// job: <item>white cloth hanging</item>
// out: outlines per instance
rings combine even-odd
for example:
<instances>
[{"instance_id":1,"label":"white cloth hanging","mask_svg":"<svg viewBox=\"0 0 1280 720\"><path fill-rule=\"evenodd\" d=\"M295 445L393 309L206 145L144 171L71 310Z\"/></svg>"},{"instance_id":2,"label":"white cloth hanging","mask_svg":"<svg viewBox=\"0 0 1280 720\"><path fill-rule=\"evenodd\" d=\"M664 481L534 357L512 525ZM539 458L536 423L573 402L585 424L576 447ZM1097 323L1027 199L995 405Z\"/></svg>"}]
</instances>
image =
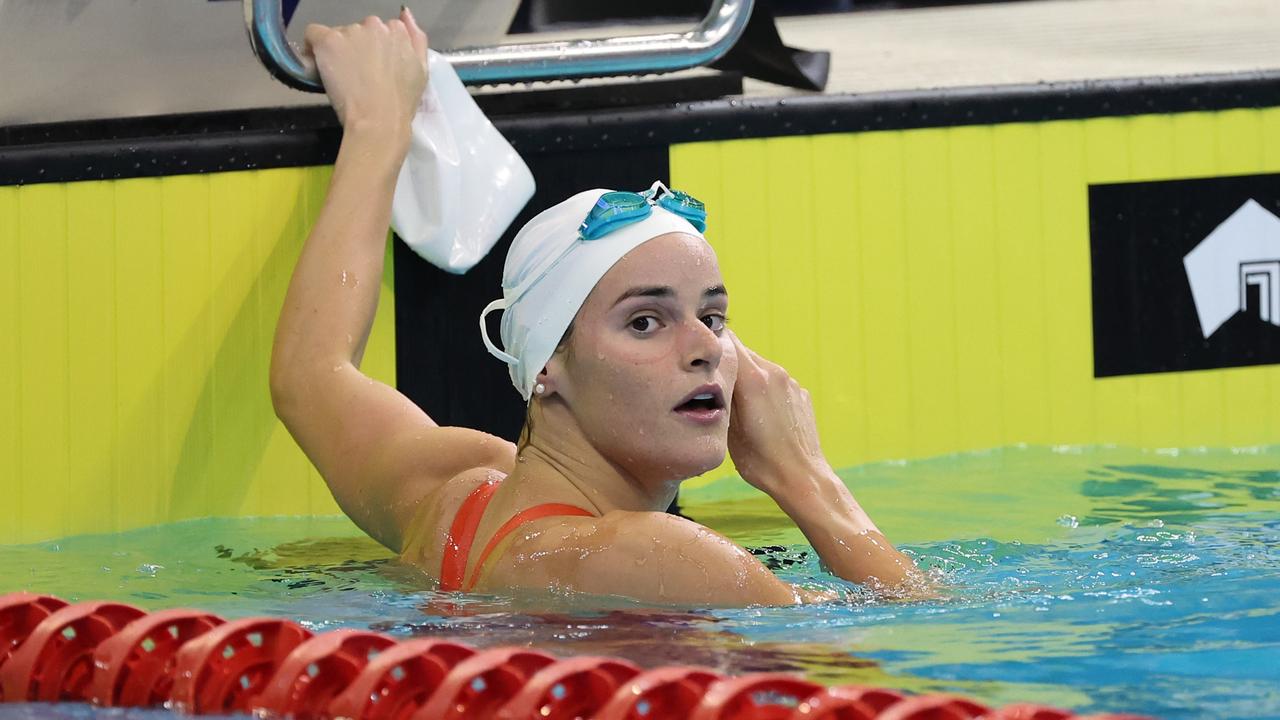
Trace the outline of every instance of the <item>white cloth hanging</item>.
<instances>
[{"instance_id":1,"label":"white cloth hanging","mask_svg":"<svg viewBox=\"0 0 1280 720\"><path fill-rule=\"evenodd\" d=\"M461 275L482 260L532 196L536 185L527 165L481 111L447 60L436 52L428 50L429 79L422 102L412 122L411 145L397 180L392 207L392 228L420 256L445 271Z\"/></svg>"}]
</instances>

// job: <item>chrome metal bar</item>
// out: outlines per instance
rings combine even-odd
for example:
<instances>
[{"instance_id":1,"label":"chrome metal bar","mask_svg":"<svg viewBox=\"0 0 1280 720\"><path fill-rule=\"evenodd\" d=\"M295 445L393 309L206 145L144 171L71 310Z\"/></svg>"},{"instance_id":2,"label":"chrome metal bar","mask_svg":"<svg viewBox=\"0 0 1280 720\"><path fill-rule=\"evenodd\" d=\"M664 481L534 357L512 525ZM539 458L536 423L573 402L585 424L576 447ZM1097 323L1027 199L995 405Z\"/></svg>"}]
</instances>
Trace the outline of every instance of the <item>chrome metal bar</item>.
<instances>
[{"instance_id":1,"label":"chrome metal bar","mask_svg":"<svg viewBox=\"0 0 1280 720\"><path fill-rule=\"evenodd\" d=\"M727 52L741 35L750 16L754 0L714 0L711 9L699 25L685 33L667 33L602 39L523 43L457 49L443 52L464 82L470 84L498 83L669 72L709 64ZM262 63L273 76L290 87L311 92L324 92L316 69L299 56L285 36L281 0L242 0L246 25L253 50Z\"/></svg>"},{"instance_id":2,"label":"chrome metal bar","mask_svg":"<svg viewBox=\"0 0 1280 720\"><path fill-rule=\"evenodd\" d=\"M285 33L282 5L280 0L243 0L242 5L246 26L253 51L271 75L286 85L295 89L313 92L324 92L318 73L313 64L305 62L289 43Z\"/></svg>"}]
</instances>

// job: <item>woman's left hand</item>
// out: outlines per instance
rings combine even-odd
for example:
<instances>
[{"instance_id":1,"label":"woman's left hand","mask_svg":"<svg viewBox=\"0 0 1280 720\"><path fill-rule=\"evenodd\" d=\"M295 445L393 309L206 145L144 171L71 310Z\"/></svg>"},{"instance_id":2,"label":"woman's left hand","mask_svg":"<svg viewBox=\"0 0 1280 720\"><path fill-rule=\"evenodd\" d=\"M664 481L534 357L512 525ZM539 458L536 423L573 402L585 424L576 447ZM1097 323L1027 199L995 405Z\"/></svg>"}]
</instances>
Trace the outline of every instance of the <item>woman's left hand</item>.
<instances>
[{"instance_id":1,"label":"woman's left hand","mask_svg":"<svg viewBox=\"0 0 1280 720\"><path fill-rule=\"evenodd\" d=\"M392 129L405 132L420 103L427 80L427 36L417 25L410 10L404 9L398 18L387 21L371 16L358 24L336 27L313 24L306 28L307 53L313 55L327 93L343 126L349 132L356 127L368 127L381 131Z\"/></svg>"},{"instance_id":2,"label":"woman's left hand","mask_svg":"<svg viewBox=\"0 0 1280 720\"><path fill-rule=\"evenodd\" d=\"M746 347L731 330L730 336L737 350L738 372L732 400L728 441L729 451L736 467L746 481L776 499L792 484L789 480L802 475L806 478L831 476L831 469L821 449L810 394L781 366L768 360Z\"/></svg>"}]
</instances>

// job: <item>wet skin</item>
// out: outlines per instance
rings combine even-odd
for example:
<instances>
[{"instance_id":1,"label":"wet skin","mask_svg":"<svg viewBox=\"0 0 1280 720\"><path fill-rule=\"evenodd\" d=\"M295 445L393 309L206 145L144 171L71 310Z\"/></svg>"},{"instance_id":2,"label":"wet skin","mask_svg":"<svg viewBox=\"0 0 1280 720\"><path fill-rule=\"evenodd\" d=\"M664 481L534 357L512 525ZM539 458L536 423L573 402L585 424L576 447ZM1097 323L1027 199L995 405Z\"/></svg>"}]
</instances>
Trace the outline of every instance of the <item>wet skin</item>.
<instances>
[{"instance_id":1,"label":"wet skin","mask_svg":"<svg viewBox=\"0 0 1280 720\"><path fill-rule=\"evenodd\" d=\"M481 548L510 516L534 505L559 502L585 508L593 517L552 517L527 524L496 549L488 567L476 568L479 551L471 553L468 575L478 574L478 589L530 587L618 595L640 600L701 605L786 604L809 596L779 580L751 554L704 526L664 513L682 480L717 467L730 450L744 480L768 494L793 521L836 575L857 583L877 578L895 586L914 574L914 565L887 542L822 455L809 395L784 369L750 351L722 323L728 300L713 252L701 238L677 233L659 236L635 248L604 275L580 310L568 343L550 359L539 378L545 389L530 405L531 430L521 450L500 438L467 428L441 426L401 393L358 370L377 307L379 283L365 281L384 276L385 244L396 180L409 146L409 125L426 85L426 37L407 10L386 23L374 17L344 28L307 27L307 41L344 130L324 205L299 256L282 309L272 352L271 395L277 414L320 473L342 509L367 533L434 578L450 522L466 495L487 479L504 479L477 528L476 545ZM712 401L684 405L702 392Z\"/></svg>"}]
</instances>

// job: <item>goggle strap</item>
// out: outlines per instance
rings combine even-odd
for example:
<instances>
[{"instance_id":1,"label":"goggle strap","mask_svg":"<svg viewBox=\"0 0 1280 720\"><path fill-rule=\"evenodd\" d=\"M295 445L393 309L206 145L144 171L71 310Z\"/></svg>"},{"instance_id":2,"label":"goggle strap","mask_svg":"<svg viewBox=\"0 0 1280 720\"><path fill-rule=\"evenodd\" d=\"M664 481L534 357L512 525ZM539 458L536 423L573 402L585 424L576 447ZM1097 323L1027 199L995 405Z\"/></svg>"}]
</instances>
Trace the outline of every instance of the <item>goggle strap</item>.
<instances>
[{"instance_id":1,"label":"goggle strap","mask_svg":"<svg viewBox=\"0 0 1280 720\"><path fill-rule=\"evenodd\" d=\"M520 362L517 358L498 348L489 335L486 320L487 315L496 310L505 310L508 306L505 298L500 298L489 303L484 309L479 319L479 325L484 343L490 354L511 366L515 366Z\"/></svg>"}]
</instances>

